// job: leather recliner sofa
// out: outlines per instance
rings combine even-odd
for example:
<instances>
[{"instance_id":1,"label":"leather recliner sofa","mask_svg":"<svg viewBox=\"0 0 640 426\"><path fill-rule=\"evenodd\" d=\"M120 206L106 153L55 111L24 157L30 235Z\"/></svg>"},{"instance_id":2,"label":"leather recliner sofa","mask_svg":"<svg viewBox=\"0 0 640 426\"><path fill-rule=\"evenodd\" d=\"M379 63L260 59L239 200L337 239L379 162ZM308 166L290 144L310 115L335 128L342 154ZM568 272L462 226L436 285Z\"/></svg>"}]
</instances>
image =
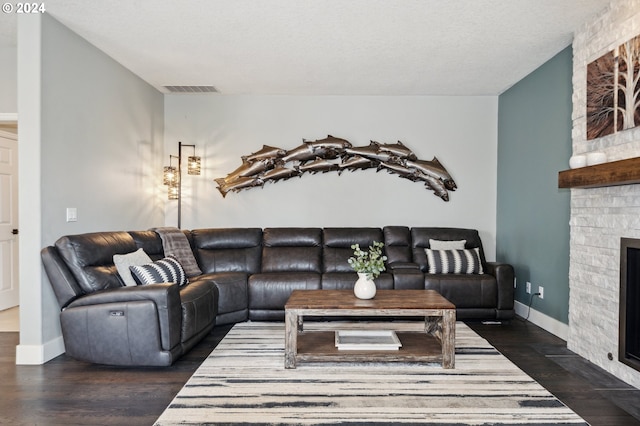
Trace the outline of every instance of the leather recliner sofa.
<instances>
[{"instance_id":1,"label":"leather recliner sofa","mask_svg":"<svg viewBox=\"0 0 640 426\"><path fill-rule=\"evenodd\" d=\"M215 324L218 302L218 287L211 281L195 281L181 287L176 284L164 283L141 286L125 286L113 262L113 255L131 253L142 247L153 260L162 257L162 242L154 231L137 232L102 232L60 237L54 245L44 248L41 254L46 272L62 311L60 317L66 353L75 358L99 364L164 366L170 365L211 331Z\"/></svg>"},{"instance_id":2,"label":"leather recliner sofa","mask_svg":"<svg viewBox=\"0 0 640 426\"><path fill-rule=\"evenodd\" d=\"M294 289L352 289L357 277L346 260L353 255L352 244L368 247L375 241L383 241L388 269L375 280L378 289L435 289L457 306L457 319L508 320L514 317L513 283L514 275L512 265L486 261L478 232L473 229L390 226L382 228L221 228L184 231L203 275L191 277L185 287L170 283L125 287L113 263L113 255L129 253L141 248L154 260L164 257L162 241L155 231L101 232L63 237L42 251L43 264L62 310L61 322L66 351L71 357L95 363L126 365L169 365L204 337L215 325L247 321L283 320L285 302ZM465 249L478 248L483 269L481 274L429 274L425 250L430 247L430 240L466 240Z\"/></svg>"}]
</instances>

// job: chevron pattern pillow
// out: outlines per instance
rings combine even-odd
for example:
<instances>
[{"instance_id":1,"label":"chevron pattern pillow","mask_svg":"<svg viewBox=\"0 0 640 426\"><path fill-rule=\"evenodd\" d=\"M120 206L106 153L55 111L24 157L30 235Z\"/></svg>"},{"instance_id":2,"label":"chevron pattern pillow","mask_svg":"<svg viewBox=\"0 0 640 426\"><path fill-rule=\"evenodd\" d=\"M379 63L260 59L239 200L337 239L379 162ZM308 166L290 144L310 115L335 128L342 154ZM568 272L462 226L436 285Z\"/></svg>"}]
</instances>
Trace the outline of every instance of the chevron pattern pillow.
<instances>
[{"instance_id":1,"label":"chevron pattern pillow","mask_svg":"<svg viewBox=\"0 0 640 426\"><path fill-rule=\"evenodd\" d=\"M143 265L135 266L131 266L130 269L135 280L141 285L164 283L169 282L176 283L181 286L187 284L188 280L185 272L179 261L173 256L168 256L160 260Z\"/></svg>"},{"instance_id":2,"label":"chevron pattern pillow","mask_svg":"<svg viewBox=\"0 0 640 426\"><path fill-rule=\"evenodd\" d=\"M455 250L441 250L425 249L428 265L428 274L483 274L483 269L480 259L479 248Z\"/></svg>"}]
</instances>

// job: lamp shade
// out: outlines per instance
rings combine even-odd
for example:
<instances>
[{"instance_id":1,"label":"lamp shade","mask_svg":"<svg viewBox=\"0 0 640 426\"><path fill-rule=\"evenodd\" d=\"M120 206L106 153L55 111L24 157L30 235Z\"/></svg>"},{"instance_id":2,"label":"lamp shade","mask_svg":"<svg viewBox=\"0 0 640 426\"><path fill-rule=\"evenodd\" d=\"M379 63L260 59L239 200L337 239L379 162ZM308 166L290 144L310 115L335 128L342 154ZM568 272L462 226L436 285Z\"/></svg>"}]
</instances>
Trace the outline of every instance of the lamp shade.
<instances>
[{"instance_id":1,"label":"lamp shade","mask_svg":"<svg viewBox=\"0 0 640 426\"><path fill-rule=\"evenodd\" d=\"M168 188L168 199L171 200L178 200L179 198L179 188L177 184L173 184L175 185L169 185Z\"/></svg>"},{"instance_id":2,"label":"lamp shade","mask_svg":"<svg viewBox=\"0 0 640 426\"><path fill-rule=\"evenodd\" d=\"M178 175L176 167L170 166L165 166L164 168L163 179L163 184L166 185L170 185L168 186L175 185L178 181Z\"/></svg>"},{"instance_id":3,"label":"lamp shade","mask_svg":"<svg viewBox=\"0 0 640 426\"><path fill-rule=\"evenodd\" d=\"M188 174L193 175L200 175L201 173L201 157L197 156L189 156L188 159Z\"/></svg>"}]
</instances>

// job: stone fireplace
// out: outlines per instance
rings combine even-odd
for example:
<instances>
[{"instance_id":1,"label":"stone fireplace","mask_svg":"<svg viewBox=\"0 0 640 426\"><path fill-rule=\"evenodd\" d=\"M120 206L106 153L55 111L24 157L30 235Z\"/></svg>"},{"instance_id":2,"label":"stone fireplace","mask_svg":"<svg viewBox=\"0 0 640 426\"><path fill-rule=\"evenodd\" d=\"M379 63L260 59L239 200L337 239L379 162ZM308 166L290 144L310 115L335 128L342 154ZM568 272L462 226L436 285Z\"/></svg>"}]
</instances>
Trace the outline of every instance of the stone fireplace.
<instances>
[{"instance_id":1,"label":"stone fireplace","mask_svg":"<svg viewBox=\"0 0 640 426\"><path fill-rule=\"evenodd\" d=\"M618 360L640 372L640 257L640 239L622 238L620 254L621 259L620 264L620 306L619 345Z\"/></svg>"},{"instance_id":2,"label":"stone fireplace","mask_svg":"<svg viewBox=\"0 0 640 426\"><path fill-rule=\"evenodd\" d=\"M620 343L619 338L621 299L620 260L621 238L640 239L640 184L627 185L571 190L571 205L570 268L569 277L570 287L568 348L634 386L640 389L640 371L619 360ZM574 59L573 70L573 120L572 141L574 155L597 151L605 152L609 161L640 157L640 127L588 141L586 137L586 84L587 64L603 55L622 43L640 34L640 0L616 0L599 16L576 32L573 44ZM640 337L637 333L635 339L636 346Z\"/></svg>"}]
</instances>

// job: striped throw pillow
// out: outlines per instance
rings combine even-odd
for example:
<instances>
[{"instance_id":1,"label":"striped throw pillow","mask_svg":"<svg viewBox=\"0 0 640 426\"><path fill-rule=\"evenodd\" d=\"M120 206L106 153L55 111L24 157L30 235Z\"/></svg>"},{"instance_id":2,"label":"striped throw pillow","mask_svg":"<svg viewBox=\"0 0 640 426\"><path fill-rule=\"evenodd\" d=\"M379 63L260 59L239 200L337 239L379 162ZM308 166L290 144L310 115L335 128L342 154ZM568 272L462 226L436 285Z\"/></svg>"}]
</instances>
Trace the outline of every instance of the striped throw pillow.
<instances>
[{"instance_id":1,"label":"striped throw pillow","mask_svg":"<svg viewBox=\"0 0 640 426\"><path fill-rule=\"evenodd\" d=\"M168 256L160 260L143 265L135 266L131 266L130 269L135 280L141 285L164 283L170 282L175 283L181 286L187 284L188 280L185 272L182 266L174 256Z\"/></svg>"},{"instance_id":2,"label":"striped throw pillow","mask_svg":"<svg viewBox=\"0 0 640 426\"><path fill-rule=\"evenodd\" d=\"M439 250L425 249L428 265L428 274L483 274L483 269L480 259L479 248L455 250Z\"/></svg>"}]
</instances>

